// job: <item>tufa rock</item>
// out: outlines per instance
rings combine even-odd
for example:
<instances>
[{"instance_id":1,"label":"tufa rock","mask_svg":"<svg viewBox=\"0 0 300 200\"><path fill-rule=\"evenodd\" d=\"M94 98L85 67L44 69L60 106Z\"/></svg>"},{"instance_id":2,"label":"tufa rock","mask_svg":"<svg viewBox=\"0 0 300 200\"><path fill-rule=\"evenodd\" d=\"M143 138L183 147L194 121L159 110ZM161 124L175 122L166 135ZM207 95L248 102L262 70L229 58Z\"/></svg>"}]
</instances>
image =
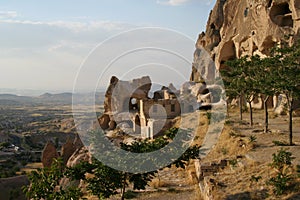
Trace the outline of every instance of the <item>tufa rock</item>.
<instances>
[{"instance_id":1,"label":"tufa rock","mask_svg":"<svg viewBox=\"0 0 300 200\"><path fill-rule=\"evenodd\" d=\"M152 85L151 80L149 76L145 76L141 78L137 79L133 79L132 81L123 81L118 79L117 77L113 76L110 81L110 84L107 90L105 95L104 108L104 114L100 117L98 119L99 124L102 130L111 130L115 129L117 125L116 120L112 118L112 113L118 114L119 113L127 113L134 109L137 109L137 100L145 100L149 99L148 95ZM94 128L98 127L95 123ZM135 101L133 104L133 99Z\"/></svg>"},{"instance_id":2,"label":"tufa rock","mask_svg":"<svg viewBox=\"0 0 300 200\"><path fill-rule=\"evenodd\" d=\"M53 161L53 159L57 159L59 156L58 152L57 151L55 146L52 141L48 141L43 150L42 155L42 163L44 167L51 167L51 165Z\"/></svg>"},{"instance_id":3,"label":"tufa rock","mask_svg":"<svg viewBox=\"0 0 300 200\"><path fill-rule=\"evenodd\" d=\"M92 156L88 150L89 149L83 148L79 149L77 149L74 153L69 159L67 163L67 167L73 167L82 162L87 162L91 163Z\"/></svg>"},{"instance_id":4,"label":"tufa rock","mask_svg":"<svg viewBox=\"0 0 300 200\"><path fill-rule=\"evenodd\" d=\"M110 84L106 92L104 105L105 113L110 112L116 112L120 113L121 112L128 111L129 109L129 103L132 98L141 99L148 99L148 94L150 90L152 85L151 80L149 76L145 76L139 79L134 79L131 81L122 81L117 78L118 77L113 76L111 79Z\"/></svg>"},{"instance_id":5,"label":"tufa rock","mask_svg":"<svg viewBox=\"0 0 300 200\"><path fill-rule=\"evenodd\" d=\"M73 142L70 138L68 138L65 144L62 146L61 151L61 155L63 159L63 163L65 164L67 163L69 159L76 150L76 148Z\"/></svg>"},{"instance_id":6,"label":"tufa rock","mask_svg":"<svg viewBox=\"0 0 300 200\"><path fill-rule=\"evenodd\" d=\"M247 55L269 56L271 48L278 44L284 39L286 35L295 35L289 39L291 43L300 36L300 5L299 0L255 0L244 0L240 1L234 0L218 0L210 14L207 24L205 33L201 33L196 44L196 49L194 57L194 62L191 77L191 81L201 81L201 78L208 79L215 75L214 69L211 65L215 64L217 70L227 67L223 64L227 61ZM206 50L215 63L212 63L205 59L206 53L203 48Z\"/></svg>"},{"instance_id":7,"label":"tufa rock","mask_svg":"<svg viewBox=\"0 0 300 200\"><path fill-rule=\"evenodd\" d=\"M82 149L80 148L84 147L84 145L78 134L77 134L74 140L74 145L76 149Z\"/></svg>"}]
</instances>

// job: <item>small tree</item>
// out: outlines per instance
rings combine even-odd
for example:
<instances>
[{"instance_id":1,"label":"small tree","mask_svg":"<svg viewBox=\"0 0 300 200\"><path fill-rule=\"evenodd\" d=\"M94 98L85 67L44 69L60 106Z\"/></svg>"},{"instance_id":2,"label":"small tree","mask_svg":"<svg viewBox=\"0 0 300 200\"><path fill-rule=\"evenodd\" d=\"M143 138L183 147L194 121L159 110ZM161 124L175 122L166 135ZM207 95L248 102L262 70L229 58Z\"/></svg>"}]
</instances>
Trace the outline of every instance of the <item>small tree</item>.
<instances>
[{"instance_id":1,"label":"small tree","mask_svg":"<svg viewBox=\"0 0 300 200\"><path fill-rule=\"evenodd\" d=\"M238 98L239 100L240 120L243 120L243 100L246 86L245 79L245 75L244 68L246 61L247 63L246 57L242 58L228 61L225 63L228 67L225 69L221 70L222 76L224 83L227 95L232 98Z\"/></svg>"},{"instance_id":2,"label":"small tree","mask_svg":"<svg viewBox=\"0 0 300 200\"><path fill-rule=\"evenodd\" d=\"M273 186L273 190L276 195L282 195L288 188L292 182L293 181L292 170L292 159L293 161L292 153L282 149L280 149L277 153L276 155L274 152L272 160L273 162L269 165L277 172L275 176L270 178L266 183L272 186Z\"/></svg>"},{"instance_id":3,"label":"small tree","mask_svg":"<svg viewBox=\"0 0 300 200\"><path fill-rule=\"evenodd\" d=\"M223 77L226 89L226 93L230 95L232 97L238 97L239 99L240 115L240 119L243 120L243 115L242 117L243 109L243 97L249 105L250 113L250 124L252 127L253 123L253 113L252 104L256 90L255 86L256 81L254 78L255 73L255 69L254 67L256 66L250 58L246 56L241 58L229 61L226 62L226 64L229 68L225 70L222 71L222 77Z\"/></svg>"},{"instance_id":4,"label":"small tree","mask_svg":"<svg viewBox=\"0 0 300 200\"><path fill-rule=\"evenodd\" d=\"M275 60L277 68L276 73L277 71L277 82L276 86L280 92L286 96L289 118L289 141L290 145L293 145L293 104L295 99L300 97L300 43L299 41L294 44L290 46L284 43L283 47L279 47L274 50L274 54L273 59Z\"/></svg>"},{"instance_id":5,"label":"small tree","mask_svg":"<svg viewBox=\"0 0 300 200\"><path fill-rule=\"evenodd\" d=\"M265 119L264 128L264 132L267 133L269 128L269 121L268 106L267 101L268 103L269 98L276 94L278 91L276 84L278 78L276 72L276 62L272 57L260 58L257 56L253 56L251 60L253 67L255 71L255 82L256 92L262 95L261 98L263 102L264 112L264 121Z\"/></svg>"},{"instance_id":6,"label":"small tree","mask_svg":"<svg viewBox=\"0 0 300 200\"><path fill-rule=\"evenodd\" d=\"M50 168L45 168L34 171L28 176L29 180L32 183L28 186L22 188L27 198L36 200L45 199L49 199L64 200L75 199L73 200L79 199L82 195L81 191L77 188L71 187L64 189L59 185L59 181L64 177L64 171L63 162L61 158L54 160Z\"/></svg>"},{"instance_id":7,"label":"small tree","mask_svg":"<svg viewBox=\"0 0 300 200\"><path fill-rule=\"evenodd\" d=\"M145 188L150 180L151 181L155 174L158 170L150 172L137 174L126 172L119 171L106 166L99 161L94 158L92 163L88 163L84 162L78 165L67 170L67 176L77 180L84 180L87 184L87 188L92 194L96 195L100 198L107 198L117 193L117 190L121 189L121 199L124 199L126 188L129 184L133 184L133 189L141 190ZM175 135L180 134L184 135L189 133L186 131L180 131L176 128L173 128L166 132L164 136L159 137L154 140L146 140L134 142L132 145L121 144L121 149L135 153L145 153L155 151L160 149L169 144L175 136ZM199 157L199 146L192 146L187 149L180 157L172 162L168 167L170 167L173 165L177 167L185 168L186 164L190 159L194 159ZM155 166L155 160L144 160L142 164L148 164L150 163ZM85 173L93 174L91 178L86 178ZM100 132L95 132L96 135L102 137L104 134ZM117 158L112 158L113 159L119 159Z\"/></svg>"}]
</instances>

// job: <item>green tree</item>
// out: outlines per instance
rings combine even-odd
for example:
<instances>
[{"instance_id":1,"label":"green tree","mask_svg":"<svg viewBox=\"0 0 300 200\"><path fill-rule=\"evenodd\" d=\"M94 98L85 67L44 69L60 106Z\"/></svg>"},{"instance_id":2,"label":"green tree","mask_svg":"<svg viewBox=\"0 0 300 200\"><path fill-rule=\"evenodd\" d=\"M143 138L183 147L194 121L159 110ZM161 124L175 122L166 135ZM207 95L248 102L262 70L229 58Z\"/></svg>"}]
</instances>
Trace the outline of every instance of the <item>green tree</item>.
<instances>
[{"instance_id":1,"label":"green tree","mask_svg":"<svg viewBox=\"0 0 300 200\"><path fill-rule=\"evenodd\" d=\"M154 171L145 173L135 174L116 170L104 165L100 161L93 159L92 163L82 163L75 167L67 169L67 176L77 180L84 180L87 184L87 188L92 194L96 195L100 198L107 198L112 195L116 194L118 189L122 190L121 191L121 199L125 199L124 198L126 188L130 183L134 189L140 190L145 188L150 180L151 181L157 171L158 170ZM182 132L175 128L171 128L164 136L159 137L154 140L149 140L137 141L130 145L122 144L121 147L124 150L136 153L142 153L151 152L162 148L171 142L174 137L179 133L184 134L189 134L185 131ZM198 158L199 154L199 146L192 146L187 149L179 158L173 161L168 167L170 167L173 165L177 167L185 168L188 160ZM150 163L155 164L155 161L146 160L140 164ZM92 178L86 178L85 175L87 173L93 174ZM102 134L104 133L98 132L96 134Z\"/></svg>"},{"instance_id":2,"label":"green tree","mask_svg":"<svg viewBox=\"0 0 300 200\"><path fill-rule=\"evenodd\" d=\"M228 67L225 69L221 70L221 72L225 87L227 96L230 98L239 98L240 119L241 120L243 120L243 99L246 85L245 80L244 66L247 61L246 57L244 57L237 59L228 61L225 63Z\"/></svg>"},{"instance_id":3,"label":"green tree","mask_svg":"<svg viewBox=\"0 0 300 200\"><path fill-rule=\"evenodd\" d=\"M238 97L239 99L240 115L240 119L243 120L243 99L245 99L249 106L250 120L250 125L253 126L253 113L252 104L254 97L257 93L256 88L256 80L254 79L255 75L255 69L256 63L253 62L259 60L256 57L250 58L246 56L237 59L225 62L228 68L222 71L222 75L226 89L226 94L229 94L229 96L234 98Z\"/></svg>"},{"instance_id":4,"label":"green tree","mask_svg":"<svg viewBox=\"0 0 300 200\"><path fill-rule=\"evenodd\" d=\"M269 98L276 94L278 92L278 88L276 87L276 83L278 78L276 72L276 61L271 57L261 58L257 56L252 56L251 59L251 64L253 69L254 75L253 73L253 78L255 82L256 93L261 95L261 98L263 102L264 112L264 132L267 133L269 128L269 121L268 106L267 101L268 103Z\"/></svg>"},{"instance_id":5,"label":"green tree","mask_svg":"<svg viewBox=\"0 0 300 200\"><path fill-rule=\"evenodd\" d=\"M294 109L293 105L295 99L300 97L300 43L299 41L294 43L294 44L290 46L286 43L282 43L282 47L278 47L274 50L274 54L272 58L276 64L276 74L277 72L276 86L280 93L284 94L287 100L288 113L289 117L289 141L290 145L293 145L293 109Z\"/></svg>"},{"instance_id":6,"label":"green tree","mask_svg":"<svg viewBox=\"0 0 300 200\"><path fill-rule=\"evenodd\" d=\"M154 176L157 170L151 172L136 174L116 170L105 165L96 159L92 159L91 163L87 162L83 162L73 167L68 168L64 168L62 158L55 160L50 168L39 169L33 172L28 176L31 183L29 187L24 187L23 190L26 194L27 198L36 200L43 199L67 200L72 199L76 200L83 196L80 188L70 187L63 188L59 183L63 177L67 177L73 180L83 180L87 184L87 188L90 193L97 196L101 199L107 198L121 190L121 198L124 199L125 191L126 187L130 184L137 190L144 189L148 183ZM164 136L159 137L154 140L149 140L137 141L130 145L122 144L121 147L124 150L137 153L142 153L154 151L162 148L172 142L175 136L180 139L178 140L185 139L189 132L180 130L172 127ZM199 157L199 146L191 146L177 159L172 162L168 167L174 166L178 167L185 168L188 161ZM141 164L156 163L152 160L146 160ZM99 135L105 137L104 133L95 131L96 135ZM177 151L180 146L173 145L174 151ZM92 176L87 176L88 173Z\"/></svg>"},{"instance_id":7,"label":"green tree","mask_svg":"<svg viewBox=\"0 0 300 200\"><path fill-rule=\"evenodd\" d=\"M23 191L28 199L32 199L37 200L44 199L67 200L71 199L75 200L80 198L82 195L81 191L77 188L71 187L64 189L59 185L59 181L64 177L64 171L63 162L61 158L54 160L50 168L37 169L37 171L33 171L28 177L31 184L28 186L23 187Z\"/></svg>"}]
</instances>

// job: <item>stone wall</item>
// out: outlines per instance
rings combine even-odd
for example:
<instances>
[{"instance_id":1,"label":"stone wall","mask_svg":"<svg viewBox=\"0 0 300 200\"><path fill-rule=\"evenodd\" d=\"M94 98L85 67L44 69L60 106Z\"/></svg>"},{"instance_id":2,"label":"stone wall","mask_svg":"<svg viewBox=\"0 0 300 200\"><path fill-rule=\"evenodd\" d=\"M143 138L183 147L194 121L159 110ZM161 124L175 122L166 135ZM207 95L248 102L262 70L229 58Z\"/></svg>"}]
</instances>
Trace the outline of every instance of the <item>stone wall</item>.
<instances>
[{"instance_id":1,"label":"stone wall","mask_svg":"<svg viewBox=\"0 0 300 200\"><path fill-rule=\"evenodd\" d=\"M203 200L214 200L212 192L214 188L215 186L216 188L216 181L212 178L211 177L221 169L224 169L228 164L228 160L220 160L215 162L205 163L201 163L201 161L199 160L195 160L195 164L196 174L197 177L199 182L199 186Z\"/></svg>"}]
</instances>

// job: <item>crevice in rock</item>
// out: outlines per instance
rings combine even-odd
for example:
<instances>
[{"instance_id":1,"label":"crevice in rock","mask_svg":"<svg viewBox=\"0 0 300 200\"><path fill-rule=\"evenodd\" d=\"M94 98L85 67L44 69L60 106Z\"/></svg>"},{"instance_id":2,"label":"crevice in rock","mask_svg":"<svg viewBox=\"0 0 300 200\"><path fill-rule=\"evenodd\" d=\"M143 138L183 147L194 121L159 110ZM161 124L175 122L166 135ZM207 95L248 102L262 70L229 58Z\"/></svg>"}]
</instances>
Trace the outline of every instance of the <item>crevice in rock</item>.
<instances>
[{"instance_id":1,"label":"crevice in rock","mask_svg":"<svg viewBox=\"0 0 300 200\"><path fill-rule=\"evenodd\" d=\"M273 0L268 0L267 7L270 8L272 4Z\"/></svg>"},{"instance_id":2,"label":"crevice in rock","mask_svg":"<svg viewBox=\"0 0 300 200\"><path fill-rule=\"evenodd\" d=\"M255 52L258 50L258 46L254 43L253 42L252 53L253 55L254 53Z\"/></svg>"},{"instance_id":3,"label":"crevice in rock","mask_svg":"<svg viewBox=\"0 0 300 200\"><path fill-rule=\"evenodd\" d=\"M293 27L292 11L290 10L289 5L286 1L285 3L283 3L275 5L272 6L270 12L270 17L273 22L278 25L282 27Z\"/></svg>"}]
</instances>

